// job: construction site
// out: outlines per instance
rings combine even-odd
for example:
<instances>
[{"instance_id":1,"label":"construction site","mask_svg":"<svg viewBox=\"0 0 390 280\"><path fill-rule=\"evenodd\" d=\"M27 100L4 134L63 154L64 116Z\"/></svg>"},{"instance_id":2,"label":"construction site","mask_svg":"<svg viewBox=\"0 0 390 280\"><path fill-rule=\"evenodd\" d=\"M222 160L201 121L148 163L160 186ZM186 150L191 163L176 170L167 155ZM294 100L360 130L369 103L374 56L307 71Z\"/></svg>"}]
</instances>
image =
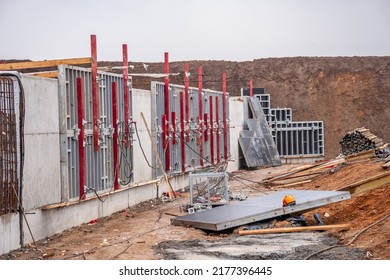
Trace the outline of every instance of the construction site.
<instances>
[{"instance_id":1,"label":"construction site","mask_svg":"<svg viewBox=\"0 0 390 280\"><path fill-rule=\"evenodd\" d=\"M123 57L122 61L99 61L96 35L90 35L90 52L86 57L39 61L0 61L0 148L1 152L0 193L0 260L307 260L390 260L390 254L390 137L390 57L304 57L260 59L246 62L218 61L169 61L169 53L162 54L162 63L129 62L127 45L117 46Z\"/></svg>"}]
</instances>

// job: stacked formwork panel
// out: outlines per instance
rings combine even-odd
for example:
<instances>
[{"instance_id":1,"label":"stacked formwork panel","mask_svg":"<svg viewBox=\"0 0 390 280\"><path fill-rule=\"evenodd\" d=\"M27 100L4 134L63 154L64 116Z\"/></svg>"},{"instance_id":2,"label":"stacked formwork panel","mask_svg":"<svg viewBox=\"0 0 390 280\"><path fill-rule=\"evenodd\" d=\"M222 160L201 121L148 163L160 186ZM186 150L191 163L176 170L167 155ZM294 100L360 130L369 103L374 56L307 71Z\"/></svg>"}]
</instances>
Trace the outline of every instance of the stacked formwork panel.
<instances>
[{"instance_id":1,"label":"stacked formwork panel","mask_svg":"<svg viewBox=\"0 0 390 280\"><path fill-rule=\"evenodd\" d=\"M280 156L283 157L298 157L302 156L309 157L320 157L324 156L324 126L322 121L292 121L292 108L272 108L270 96L263 88L253 88L253 95L259 99L270 128ZM241 92L242 96L249 96L249 88L243 88Z\"/></svg>"},{"instance_id":2,"label":"stacked formwork panel","mask_svg":"<svg viewBox=\"0 0 390 280\"><path fill-rule=\"evenodd\" d=\"M70 199L85 199L89 192L97 193L114 189L118 177L120 184L126 185L132 181L133 171L132 144L130 101L125 107L125 88L131 92L131 87L125 87L122 75L97 71L96 81L92 77L92 70L78 67L59 65L59 81L61 125L61 172L63 189L62 200L66 201ZM96 96L93 93L93 81L97 86ZM98 111L94 113L94 102L97 102ZM97 126L97 134L93 132L95 122ZM130 116L126 121L125 116Z\"/></svg>"},{"instance_id":3,"label":"stacked formwork panel","mask_svg":"<svg viewBox=\"0 0 390 280\"><path fill-rule=\"evenodd\" d=\"M224 109L227 117L229 115L228 94L224 97L223 93L221 92L202 89L201 98L200 102L199 88L190 87L187 91L185 86L169 84L169 88L170 110L169 123L165 115L165 106L164 83L158 82L152 82L151 86L152 98L152 120L155 121L154 126L156 128L153 135L154 140L157 144L159 156L164 166L164 170L170 174L191 171L195 169L220 163L227 161L229 156L225 151L229 151L229 140L228 133L228 120L224 121ZM169 162L169 166L166 164L167 152L167 146L170 146ZM199 113L199 106L202 105L202 117ZM161 175L158 169L156 176Z\"/></svg>"}]
</instances>

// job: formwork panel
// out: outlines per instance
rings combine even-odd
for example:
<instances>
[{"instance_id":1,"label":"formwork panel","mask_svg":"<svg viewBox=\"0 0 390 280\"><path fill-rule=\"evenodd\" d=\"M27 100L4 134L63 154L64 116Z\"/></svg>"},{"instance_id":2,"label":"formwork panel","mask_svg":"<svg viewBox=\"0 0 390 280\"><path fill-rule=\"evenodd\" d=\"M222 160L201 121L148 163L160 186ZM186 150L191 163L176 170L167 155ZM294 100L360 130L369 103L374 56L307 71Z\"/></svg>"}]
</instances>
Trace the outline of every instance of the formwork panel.
<instances>
[{"instance_id":1,"label":"formwork panel","mask_svg":"<svg viewBox=\"0 0 390 280\"><path fill-rule=\"evenodd\" d=\"M92 82L92 77L91 70L78 67L68 66L59 66L64 75L59 77L65 85L65 102L63 110L65 109L67 137L66 145L67 157L67 169L68 199L79 198L80 194L80 170L82 169L79 162L80 158L79 141L83 141L83 145L85 150L85 164L86 192L104 192L112 189L114 185L115 172L119 173L120 183L125 186L132 181L133 171L131 120L124 120L124 84L122 75L98 71L97 79L98 89L98 99L99 109L98 116L99 146L96 152L93 143L94 137L93 133ZM78 77L82 79L84 98L83 102L84 106L84 117L83 121L84 135L84 139L79 138L81 127L78 126L79 116L77 82ZM113 160L113 144L114 122L117 123L119 152L118 157L120 162L117 172ZM118 104L118 120L113 120L112 87L112 83L116 83ZM128 133L124 133L127 129Z\"/></svg>"}]
</instances>

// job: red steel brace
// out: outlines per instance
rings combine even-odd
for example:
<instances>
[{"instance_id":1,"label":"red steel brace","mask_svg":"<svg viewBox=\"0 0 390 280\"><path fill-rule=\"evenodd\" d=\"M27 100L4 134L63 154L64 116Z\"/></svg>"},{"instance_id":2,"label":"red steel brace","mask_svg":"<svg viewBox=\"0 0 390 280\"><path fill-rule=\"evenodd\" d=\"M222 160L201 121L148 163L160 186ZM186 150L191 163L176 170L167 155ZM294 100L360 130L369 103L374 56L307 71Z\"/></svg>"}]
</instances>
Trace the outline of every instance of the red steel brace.
<instances>
[{"instance_id":1,"label":"red steel brace","mask_svg":"<svg viewBox=\"0 0 390 280\"><path fill-rule=\"evenodd\" d=\"M85 134L83 121L84 119L84 96L83 79L79 77L77 79L77 95L78 117L78 126L80 130L78 139L79 157L79 191L80 199L83 200L86 198L85 196L86 174L85 150L84 143L84 138Z\"/></svg>"},{"instance_id":2,"label":"red steel brace","mask_svg":"<svg viewBox=\"0 0 390 280\"><path fill-rule=\"evenodd\" d=\"M205 127L204 134L204 140L205 142L209 140L209 130L208 115L207 113L204 113L204 123Z\"/></svg>"},{"instance_id":3,"label":"red steel brace","mask_svg":"<svg viewBox=\"0 0 390 280\"><path fill-rule=\"evenodd\" d=\"M128 53L127 44L123 44L122 47L122 51L123 59L122 63L123 69L123 74L124 94L124 112L125 132L125 147L129 147L130 144L129 139L129 130L130 110L130 100L129 96L128 77Z\"/></svg>"},{"instance_id":4,"label":"red steel brace","mask_svg":"<svg viewBox=\"0 0 390 280\"><path fill-rule=\"evenodd\" d=\"M204 165L204 161L203 159L204 155L204 151L203 132L203 117L202 119L203 113L203 109L202 82L202 66L198 66L198 89L199 109L199 117L198 115L199 123L199 136L198 140L199 146L200 162L200 166L203 167Z\"/></svg>"},{"instance_id":5,"label":"red steel brace","mask_svg":"<svg viewBox=\"0 0 390 280\"><path fill-rule=\"evenodd\" d=\"M92 96L93 118L93 128L94 150L97 151L99 150L99 127L98 123L99 115L99 99L97 73L97 52L96 35L91 35L91 51L92 63L91 67L92 85Z\"/></svg>"},{"instance_id":6,"label":"red steel brace","mask_svg":"<svg viewBox=\"0 0 390 280\"><path fill-rule=\"evenodd\" d=\"M189 127L189 77L188 79L189 72L189 68L188 64L186 64L184 65L185 71L184 79L185 91L185 121L187 125L187 127ZM185 134L186 134L186 142L189 142L190 140L190 133L188 128L187 130Z\"/></svg>"},{"instance_id":7,"label":"red steel brace","mask_svg":"<svg viewBox=\"0 0 390 280\"><path fill-rule=\"evenodd\" d=\"M226 72L223 72L222 74L222 78L223 98L223 134L224 140L223 138L224 144L224 160L227 161L228 159L228 137L227 118L227 102L226 83Z\"/></svg>"},{"instance_id":8,"label":"red steel brace","mask_svg":"<svg viewBox=\"0 0 390 280\"><path fill-rule=\"evenodd\" d=\"M164 146L164 150L166 144L165 161L166 165L165 166L165 170L168 171L170 170L170 155L169 126L170 106L169 85L169 65L168 52L164 52L164 72L165 76L164 81L164 95L165 117L165 121L163 125L164 127L168 126L168 128L165 132L164 136L166 141Z\"/></svg>"},{"instance_id":9,"label":"red steel brace","mask_svg":"<svg viewBox=\"0 0 390 280\"><path fill-rule=\"evenodd\" d=\"M210 148L211 162L214 166L214 133L213 128L214 130L213 113L213 100L212 96L209 97L210 115L210 127L211 125L210 132Z\"/></svg>"},{"instance_id":10,"label":"red steel brace","mask_svg":"<svg viewBox=\"0 0 390 280\"><path fill-rule=\"evenodd\" d=\"M176 112L171 112L171 121L173 128L172 143L173 145L177 144L177 140L176 135L177 131L176 126Z\"/></svg>"},{"instance_id":11,"label":"red steel brace","mask_svg":"<svg viewBox=\"0 0 390 280\"><path fill-rule=\"evenodd\" d=\"M180 133L181 153L181 159L182 167L181 165L182 172L185 172L186 166L185 162L186 164L185 137L185 125L184 121L185 117L184 108L185 107L184 100L185 102L184 93L182 92L180 92Z\"/></svg>"},{"instance_id":12,"label":"red steel brace","mask_svg":"<svg viewBox=\"0 0 390 280\"><path fill-rule=\"evenodd\" d=\"M117 84L116 82L112 82L112 126L114 131L113 134L113 154L114 176L114 190L118 190L119 189L119 185L118 180L120 169L119 170L118 153L118 128L117 124L118 118L118 107L117 88Z\"/></svg>"},{"instance_id":13,"label":"red steel brace","mask_svg":"<svg viewBox=\"0 0 390 280\"><path fill-rule=\"evenodd\" d=\"M249 85L250 97L254 96L253 95L253 81L251 80L249 81Z\"/></svg>"},{"instance_id":14,"label":"red steel brace","mask_svg":"<svg viewBox=\"0 0 390 280\"><path fill-rule=\"evenodd\" d=\"M219 96L217 96L215 97L216 101L216 114L217 130L216 134L217 148L217 163L219 164L221 159L220 146L220 126L219 109Z\"/></svg>"}]
</instances>

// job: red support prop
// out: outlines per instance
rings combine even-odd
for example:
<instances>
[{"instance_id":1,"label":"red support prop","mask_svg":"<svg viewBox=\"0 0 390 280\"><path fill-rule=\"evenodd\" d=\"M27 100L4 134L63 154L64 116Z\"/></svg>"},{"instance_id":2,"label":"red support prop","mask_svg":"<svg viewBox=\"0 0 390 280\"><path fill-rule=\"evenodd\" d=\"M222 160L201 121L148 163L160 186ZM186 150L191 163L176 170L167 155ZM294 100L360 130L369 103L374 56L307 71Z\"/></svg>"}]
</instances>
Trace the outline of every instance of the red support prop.
<instances>
[{"instance_id":1,"label":"red support prop","mask_svg":"<svg viewBox=\"0 0 390 280\"><path fill-rule=\"evenodd\" d=\"M217 163L219 164L221 159L220 146L220 126L219 109L219 96L217 96L215 97L216 101L216 114L217 130L216 134L217 148Z\"/></svg>"},{"instance_id":2,"label":"red support prop","mask_svg":"<svg viewBox=\"0 0 390 280\"><path fill-rule=\"evenodd\" d=\"M112 126L114 131L113 134L113 154L114 176L114 190L118 190L119 188L119 184L118 180L120 169L119 171L118 152L118 128L117 124L118 118L118 105L117 88L117 84L116 82L112 82Z\"/></svg>"},{"instance_id":3,"label":"red support prop","mask_svg":"<svg viewBox=\"0 0 390 280\"><path fill-rule=\"evenodd\" d=\"M202 81L202 66L198 66L198 89L199 109L199 135L198 141L199 145L200 163L201 168L202 167L204 166L204 159L203 161L204 153L204 148L203 129L203 117L202 119L203 113L203 108Z\"/></svg>"},{"instance_id":4,"label":"red support prop","mask_svg":"<svg viewBox=\"0 0 390 280\"><path fill-rule=\"evenodd\" d=\"M99 93L97 75L97 50L96 35L91 35L91 51L92 63L91 67L92 85L92 96L93 118L93 136L94 150L97 151L99 150L99 126L98 122L99 116Z\"/></svg>"},{"instance_id":5,"label":"red support prop","mask_svg":"<svg viewBox=\"0 0 390 280\"><path fill-rule=\"evenodd\" d=\"M171 112L171 121L173 128L172 143L173 145L177 144L177 140L176 135L177 131L176 126L176 112Z\"/></svg>"},{"instance_id":6,"label":"red support prop","mask_svg":"<svg viewBox=\"0 0 390 280\"><path fill-rule=\"evenodd\" d=\"M182 172L185 172L186 166L186 160L185 141L185 124L184 122L185 118L185 114L184 110L185 106L184 101L185 103L184 93L182 92L180 92L180 133L181 153L181 159L182 167L181 165Z\"/></svg>"},{"instance_id":7,"label":"red support prop","mask_svg":"<svg viewBox=\"0 0 390 280\"><path fill-rule=\"evenodd\" d=\"M184 79L185 93L185 122L187 125L188 128L189 126L189 77L188 79L189 72L189 68L188 64L186 64L184 65L185 71ZM190 142L189 131L186 127L187 130L185 134L186 134L186 142Z\"/></svg>"},{"instance_id":8,"label":"red support prop","mask_svg":"<svg viewBox=\"0 0 390 280\"><path fill-rule=\"evenodd\" d=\"M205 142L208 141L209 137L208 139L209 134L209 130L208 115L206 112L204 115L204 127L205 125L204 134L204 140Z\"/></svg>"},{"instance_id":9,"label":"red support prop","mask_svg":"<svg viewBox=\"0 0 390 280\"><path fill-rule=\"evenodd\" d=\"M227 102L226 83L226 72L223 72L222 76L222 80L223 98L223 134L224 140L223 138L224 144L224 160L227 161L228 159L228 138L227 119Z\"/></svg>"},{"instance_id":10,"label":"red support prop","mask_svg":"<svg viewBox=\"0 0 390 280\"><path fill-rule=\"evenodd\" d=\"M214 134L213 127L214 129L213 111L213 99L211 95L209 98L209 102L210 110L209 108L210 116L210 127L211 125L210 132L210 150L211 162L214 166Z\"/></svg>"},{"instance_id":11,"label":"red support prop","mask_svg":"<svg viewBox=\"0 0 390 280\"><path fill-rule=\"evenodd\" d=\"M164 52L164 74L166 75L164 79L164 96L165 116L165 120L168 127L168 129L165 134L166 140L165 160L166 162L166 171L170 171L170 153L169 132L169 126L170 106L169 85L169 65L168 52Z\"/></svg>"},{"instance_id":12,"label":"red support prop","mask_svg":"<svg viewBox=\"0 0 390 280\"><path fill-rule=\"evenodd\" d=\"M84 200L86 198L85 196L86 174L85 150L84 143L84 138L85 134L83 121L84 119L84 96L83 79L79 77L77 80L77 95L78 117L78 127L80 131L78 139L79 157L79 195L81 200Z\"/></svg>"},{"instance_id":13,"label":"red support prop","mask_svg":"<svg viewBox=\"0 0 390 280\"><path fill-rule=\"evenodd\" d=\"M130 110L130 100L129 96L128 77L128 53L127 44L123 44L122 47L122 51L123 59L122 63L123 69L123 74L124 94L124 112L125 132L125 138L126 142L124 146L129 147L130 143L129 142L129 130Z\"/></svg>"},{"instance_id":14,"label":"red support prop","mask_svg":"<svg viewBox=\"0 0 390 280\"><path fill-rule=\"evenodd\" d=\"M249 85L250 97L254 96L253 95L253 81L251 80L249 81Z\"/></svg>"},{"instance_id":15,"label":"red support prop","mask_svg":"<svg viewBox=\"0 0 390 280\"><path fill-rule=\"evenodd\" d=\"M162 138L163 152L165 151L167 144L167 139L166 135L167 137L166 124L166 115L164 115L166 114L162 115L161 122L162 132L162 136L161 134Z\"/></svg>"}]
</instances>

